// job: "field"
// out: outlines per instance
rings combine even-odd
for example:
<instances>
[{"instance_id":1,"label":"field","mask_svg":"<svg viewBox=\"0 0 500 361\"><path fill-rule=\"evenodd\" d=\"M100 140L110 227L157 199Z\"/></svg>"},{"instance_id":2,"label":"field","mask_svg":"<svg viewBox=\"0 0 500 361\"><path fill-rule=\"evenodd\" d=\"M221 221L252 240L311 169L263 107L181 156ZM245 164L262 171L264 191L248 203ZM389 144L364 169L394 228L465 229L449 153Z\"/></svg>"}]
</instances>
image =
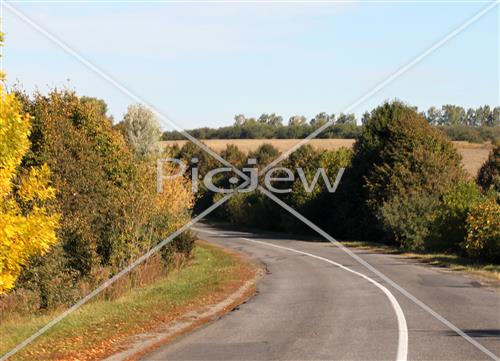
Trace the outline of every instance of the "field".
<instances>
[{"instance_id":1,"label":"field","mask_svg":"<svg viewBox=\"0 0 500 361\"><path fill-rule=\"evenodd\" d=\"M229 144L234 144L244 152L252 151L256 149L262 144L269 143L276 147L281 152L285 151L301 140L299 139L212 139L203 141L206 145L218 152L222 151ZM464 168L471 176L475 177L480 167L487 158L492 146L490 143L479 144L460 141L453 141L454 145L462 156ZM309 143L314 147L319 149L334 150L344 147L352 147L354 139L312 139ZM187 141L166 141L162 143L166 146L176 144L181 146Z\"/></svg>"}]
</instances>

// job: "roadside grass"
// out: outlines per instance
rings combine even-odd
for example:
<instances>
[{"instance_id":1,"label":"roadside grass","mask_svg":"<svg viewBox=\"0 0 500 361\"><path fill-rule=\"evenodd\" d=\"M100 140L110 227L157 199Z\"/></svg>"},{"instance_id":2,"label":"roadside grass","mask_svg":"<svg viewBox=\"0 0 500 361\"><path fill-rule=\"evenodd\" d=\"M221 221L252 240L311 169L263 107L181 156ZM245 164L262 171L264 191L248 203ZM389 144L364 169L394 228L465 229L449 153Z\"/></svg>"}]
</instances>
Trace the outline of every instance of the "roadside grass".
<instances>
[{"instance_id":1,"label":"roadside grass","mask_svg":"<svg viewBox=\"0 0 500 361\"><path fill-rule=\"evenodd\" d=\"M451 270L464 272L496 281L500 281L500 265L479 261L453 254L435 252L411 252L403 251L394 246L371 242L355 241L342 241L341 243L345 246L353 248L358 248L380 253L394 254L423 263L438 267L446 268Z\"/></svg>"},{"instance_id":2,"label":"roadside grass","mask_svg":"<svg viewBox=\"0 0 500 361\"><path fill-rule=\"evenodd\" d=\"M69 316L12 358L14 360L95 360L111 354L128 336L153 329L170 321L184 313L224 299L227 295L233 292L254 275L254 267L236 255L206 243L198 241L194 250L194 258L188 265L178 270L171 271L168 275L151 285L134 289L114 301L97 300L84 306ZM60 311L44 315L28 315L0 322L0 354L4 354L42 327L60 313Z\"/></svg>"}]
</instances>

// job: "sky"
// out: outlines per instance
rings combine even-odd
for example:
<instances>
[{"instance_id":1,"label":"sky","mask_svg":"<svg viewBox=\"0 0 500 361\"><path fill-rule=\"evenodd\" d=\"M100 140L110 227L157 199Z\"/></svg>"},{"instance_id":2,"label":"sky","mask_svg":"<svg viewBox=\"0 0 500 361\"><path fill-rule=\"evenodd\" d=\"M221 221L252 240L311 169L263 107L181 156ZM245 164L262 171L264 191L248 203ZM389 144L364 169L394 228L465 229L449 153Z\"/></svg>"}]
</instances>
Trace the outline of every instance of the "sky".
<instances>
[{"instance_id":1,"label":"sky","mask_svg":"<svg viewBox=\"0 0 500 361\"><path fill-rule=\"evenodd\" d=\"M455 104L467 107L484 105L499 106L499 5L494 8L379 91L360 102L358 100L487 6L488 2L417 2L253 3L226 3L78 2L8 2L2 8L5 38L1 61L9 85L17 84L29 92L37 90L45 93L54 87L74 89L78 94L103 98L115 120L120 122L128 105L140 100L152 106L166 118L185 129L208 126L215 127L233 124L234 115L242 113L249 117L274 112L286 119L294 115L304 115L310 118L319 112L338 113L350 108L358 116L387 100L399 99L424 110L433 105ZM74 57L76 53L106 75L98 75ZM52 41L29 25L23 17L53 36ZM66 45L66 50L55 43L54 39ZM163 122L164 130L172 128Z\"/></svg>"}]
</instances>

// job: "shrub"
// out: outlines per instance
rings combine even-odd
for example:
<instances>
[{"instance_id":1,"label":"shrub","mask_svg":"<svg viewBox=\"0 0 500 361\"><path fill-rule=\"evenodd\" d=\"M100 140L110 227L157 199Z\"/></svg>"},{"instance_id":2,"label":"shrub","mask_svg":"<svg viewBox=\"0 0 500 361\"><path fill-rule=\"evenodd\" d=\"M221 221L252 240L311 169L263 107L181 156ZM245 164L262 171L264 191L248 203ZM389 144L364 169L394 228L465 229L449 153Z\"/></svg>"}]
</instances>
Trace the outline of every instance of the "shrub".
<instances>
[{"instance_id":1,"label":"shrub","mask_svg":"<svg viewBox=\"0 0 500 361\"><path fill-rule=\"evenodd\" d=\"M197 145L188 141L183 145L179 151L174 157L183 160L188 166L185 176L191 178L192 176L192 170L195 165L198 169L198 178L203 179L207 172L214 168L222 166L217 160ZM203 211L213 203L213 193L207 190L202 181L198 185L199 189L196 195L196 202L194 206L194 213L197 214ZM192 163L192 158L196 158L199 161L196 163Z\"/></svg>"},{"instance_id":2,"label":"shrub","mask_svg":"<svg viewBox=\"0 0 500 361\"><path fill-rule=\"evenodd\" d=\"M446 192L453 183L465 177L460 162L460 157L450 142L433 129L428 126L424 119L419 117L416 113L411 114L411 109L409 114L400 114L391 119L384 130L389 132L381 136L385 138L384 145L380 150L379 160L365 177L368 194L367 204L372 210L376 210L381 202L403 192L418 190L424 192L439 194Z\"/></svg>"},{"instance_id":3,"label":"shrub","mask_svg":"<svg viewBox=\"0 0 500 361\"><path fill-rule=\"evenodd\" d=\"M240 167L244 165L246 158L245 154L235 145L233 144L227 144L226 149L223 150L220 155L224 159L236 167Z\"/></svg>"},{"instance_id":4,"label":"shrub","mask_svg":"<svg viewBox=\"0 0 500 361\"><path fill-rule=\"evenodd\" d=\"M219 162L211 155L197 145L189 141L181 147L178 154L174 157L182 159L188 166L188 170L187 173L191 173L192 166L196 166L198 168L199 176L202 177L210 170L216 167L221 166ZM194 164L190 162L193 158L197 158L198 162Z\"/></svg>"},{"instance_id":5,"label":"shrub","mask_svg":"<svg viewBox=\"0 0 500 361\"><path fill-rule=\"evenodd\" d=\"M265 144L260 145L257 149L249 154L249 158L255 158L257 161L257 165L259 169L264 167L268 164L275 160L280 154L277 148L272 145L268 143L263 143Z\"/></svg>"},{"instance_id":6,"label":"shrub","mask_svg":"<svg viewBox=\"0 0 500 361\"><path fill-rule=\"evenodd\" d=\"M490 141L494 144L500 142L500 127L496 126L488 126L484 125L482 126L460 125L443 125L441 126L436 126L436 128L440 130L447 135L450 140L457 141L467 141L473 143L480 143Z\"/></svg>"},{"instance_id":7,"label":"shrub","mask_svg":"<svg viewBox=\"0 0 500 361\"><path fill-rule=\"evenodd\" d=\"M29 266L24 269L19 278L19 282L12 295L22 294L28 291L34 296L27 300L31 305L34 311L41 309L46 309L54 305L71 303L80 296L80 290L77 286L78 272L68 266L68 261L64 250L61 243L57 243L44 255L38 255L30 259Z\"/></svg>"},{"instance_id":8,"label":"shrub","mask_svg":"<svg viewBox=\"0 0 500 361\"><path fill-rule=\"evenodd\" d=\"M313 178L315 173L320 166L320 153L314 149L311 145L304 145L299 148L289 155L289 157L284 161L283 166L293 172L294 176L294 180L293 184L286 183L281 187L278 185L273 185L277 188L287 188L290 187L293 191L284 196L293 208L299 208L312 201L319 193L321 191L322 179L319 179L313 190L309 193L305 190L296 170L298 167L302 168L305 176L309 183Z\"/></svg>"},{"instance_id":9,"label":"shrub","mask_svg":"<svg viewBox=\"0 0 500 361\"><path fill-rule=\"evenodd\" d=\"M477 182L483 190L487 190L492 189L497 192L500 192L500 145L497 145L490 153L488 158L484 164L481 167L478 173Z\"/></svg>"},{"instance_id":10,"label":"shrub","mask_svg":"<svg viewBox=\"0 0 500 361\"><path fill-rule=\"evenodd\" d=\"M248 193L238 193L233 196L215 210L217 216L224 220L229 222L233 224L247 224L249 211L246 206L247 204ZM214 197L214 203L220 200L224 195L220 194L216 194Z\"/></svg>"},{"instance_id":11,"label":"shrub","mask_svg":"<svg viewBox=\"0 0 500 361\"><path fill-rule=\"evenodd\" d=\"M232 197L217 209L217 215L223 219L235 224L252 226L264 229L279 230L281 226L280 219L281 219L280 208L271 200L265 195L258 191L246 193L238 193ZM217 194L213 200L218 201L223 195Z\"/></svg>"},{"instance_id":12,"label":"shrub","mask_svg":"<svg viewBox=\"0 0 500 361\"><path fill-rule=\"evenodd\" d=\"M291 206L299 208L306 206L311 212L308 212L309 216L316 218L325 209L318 209L317 201L321 198L327 195L326 185L321 176L318 177L318 181L310 193L305 189L297 171L298 168L301 168L308 183L310 184L317 173L319 169L323 169L331 185L334 184L337 174L340 168L346 168L349 164L352 153L350 149L342 148L336 151L327 151L315 150L311 145L304 145L292 153L284 163L284 167L293 171L295 180L291 187L293 191L285 197Z\"/></svg>"},{"instance_id":13,"label":"shrub","mask_svg":"<svg viewBox=\"0 0 500 361\"><path fill-rule=\"evenodd\" d=\"M459 250L460 243L464 241L466 237L466 218L470 211L476 207L482 200L483 196L479 187L473 181L459 181L448 191L444 194L436 211L437 215L434 230L426 245L429 248L437 250Z\"/></svg>"},{"instance_id":14,"label":"shrub","mask_svg":"<svg viewBox=\"0 0 500 361\"><path fill-rule=\"evenodd\" d=\"M350 237L377 240L384 236L390 239L397 239L407 246L415 238L403 239L407 233L401 231L392 217L394 209L398 209L405 203L413 205L406 212L414 211L416 214L407 214L405 218L414 219L423 212L424 204L434 204L430 201L422 203L417 199L421 196L437 199L448 190L453 183L465 177L460 162L460 157L452 145L443 134L429 125L424 117L413 108L396 101L376 108L367 119L363 132L354 145L354 153L351 165L346 171L346 175L339 188L339 194L336 199L336 211L333 217L344 224L343 231ZM392 219L385 219L388 215ZM429 220L433 217L424 217Z\"/></svg>"},{"instance_id":15,"label":"shrub","mask_svg":"<svg viewBox=\"0 0 500 361\"><path fill-rule=\"evenodd\" d=\"M439 126L438 129L442 130L451 140L458 141L467 141L473 143L483 143L486 139L482 135L477 127L475 127L464 125L448 125L444 126Z\"/></svg>"},{"instance_id":16,"label":"shrub","mask_svg":"<svg viewBox=\"0 0 500 361\"><path fill-rule=\"evenodd\" d=\"M137 175L133 157L121 134L113 129L111 122L93 102L82 102L75 93L54 91L46 96L37 94L24 105L33 117L33 130L30 137L32 144L30 151L23 161L25 166L38 165L45 161L52 169L52 181L59 191L54 206L62 213L61 224L58 235L63 245L70 267L78 271L81 276L88 275L93 267L111 264L114 251L127 246L119 228L124 212L123 204L130 200L132 181Z\"/></svg>"},{"instance_id":17,"label":"shrub","mask_svg":"<svg viewBox=\"0 0 500 361\"><path fill-rule=\"evenodd\" d=\"M59 191L51 206L61 213L60 226L57 233L62 245L45 256L34 259L29 268L22 276L19 287L30 289L39 294L41 307L50 307L69 302L81 293L74 290L92 287L123 268L189 220L193 197L189 181L185 179L176 179L166 183L162 193L156 194L156 175L154 163L134 154L125 140L122 133L112 126L111 120L105 115L102 103L79 98L75 93L53 91L46 96L37 93L32 99L24 95L24 106L33 116L33 129L30 136L31 148L23 160L23 167L27 168L46 163L52 168L51 181ZM174 241L174 250L188 255L192 246L192 238L186 236Z\"/></svg>"},{"instance_id":18,"label":"shrub","mask_svg":"<svg viewBox=\"0 0 500 361\"><path fill-rule=\"evenodd\" d=\"M167 246L162 249L161 254L167 266L174 267L179 265L175 263L180 260L181 262L186 260L185 257L178 257L179 255L183 256L190 255L194 247L194 243L195 239L193 231L188 230L178 236L170 242Z\"/></svg>"},{"instance_id":19,"label":"shrub","mask_svg":"<svg viewBox=\"0 0 500 361\"><path fill-rule=\"evenodd\" d=\"M500 262L500 205L492 198L488 198L471 211L467 218L467 222L466 226L467 232L467 237L462 247L469 257L481 258L495 262Z\"/></svg>"},{"instance_id":20,"label":"shrub","mask_svg":"<svg viewBox=\"0 0 500 361\"><path fill-rule=\"evenodd\" d=\"M478 128L478 130L484 142L485 141L491 141L493 144L500 145L500 120L498 115L500 114L500 107L495 107L496 113L496 120L497 124L493 126L483 126Z\"/></svg>"},{"instance_id":21,"label":"shrub","mask_svg":"<svg viewBox=\"0 0 500 361\"><path fill-rule=\"evenodd\" d=\"M413 250L422 250L425 245L425 241L432 233L432 228L435 221L436 213L440 202L436 196L429 196L420 194L416 192L402 193L392 197L391 199L384 201L378 212L378 216L382 223L385 229L390 230L392 235L402 248Z\"/></svg>"},{"instance_id":22,"label":"shrub","mask_svg":"<svg viewBox=\"0 0 500 361\"><path fill-rule=\"evenodd\" d=\"M344 148L337 151L318 151L309 145L305 145L293 152L283 163L283 167L291 170L294 176L294 182L282 181L273 181L272 187L279 189L286 189L291 188L293 192L274 194L307 217L315 221L322 217L329 206L328 201L328 193L323 178L319 177L311 192L306 191L296 168L301 167L310 186L319 167L323 168L332 185L335 181L339 168L345 167L350 163L351 151ZM218 216L235 224L241 224L276 230L291 232L306 232L308 228L295 218L291 216L272 200L258 191L246 193L239 193L231 198L216 211ZM258 151L251 155L260 160L259 165L265 164L274 159L278 152L274 148L267 147L261 147ZM223 180L219 183L227 187L228 183ZM278 178L281 172L277 171L273 176ZM222 195L216 195L214 200L220 199Z\"/></svg>"}]
</instances>

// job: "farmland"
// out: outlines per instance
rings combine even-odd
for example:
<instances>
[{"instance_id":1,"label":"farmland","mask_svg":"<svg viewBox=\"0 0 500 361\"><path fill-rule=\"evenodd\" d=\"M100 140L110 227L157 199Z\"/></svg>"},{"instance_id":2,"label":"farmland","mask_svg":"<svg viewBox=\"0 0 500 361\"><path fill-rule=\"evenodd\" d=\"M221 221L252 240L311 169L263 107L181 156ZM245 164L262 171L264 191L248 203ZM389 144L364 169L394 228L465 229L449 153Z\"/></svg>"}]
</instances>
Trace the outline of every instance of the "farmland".
<instances>
[{"instance_id":1,"label":"farmland","mask_svg":"<svg viewBox=\"0 0 500 361\"><path fill-rule=\"evenodd\" d=\"M203 141L206 145L218 152L226 148L226 144L234 144L243 152L255 151L261 144L270 143L281 152L285 151L300 141L300 139L210 139ZM462 141L454 141L453 143L457 150L461 155L464 168L471 176L475 177L479 168L486 160L490 151L493 147L491 143L485 143L479 144ZM317 149L330 150L336 150L342 147L352 147L355 139L313 139L308 143ZM181 146L187 141L164 141L162 145L167 146L175 144Z\"/></svg>"}]
</instances>

